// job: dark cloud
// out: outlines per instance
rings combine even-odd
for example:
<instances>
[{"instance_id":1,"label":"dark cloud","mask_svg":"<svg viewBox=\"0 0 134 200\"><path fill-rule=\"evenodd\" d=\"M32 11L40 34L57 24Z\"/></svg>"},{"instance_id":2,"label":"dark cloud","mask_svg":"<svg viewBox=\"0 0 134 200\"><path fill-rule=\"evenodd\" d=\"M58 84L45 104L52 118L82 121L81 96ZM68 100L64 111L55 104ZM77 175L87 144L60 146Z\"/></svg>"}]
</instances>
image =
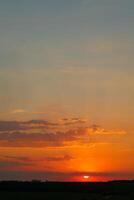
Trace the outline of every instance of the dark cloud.
<instances>
[{"instance_id":1,"label":"dark cloud","mask_svg":"<svg viewBox=\"0 0 134 200\"><path fill-rule=\"evenodd\" d=\"M21 121L0 121L0 131L17 131L22 130L39 129L46 128L46 129L54 127L60 127L62 125L67 125L65 126L72 125L80 123L79 124L85 123L85 120L83 119L78 118L74 118L66 119L68 118L64 119L66 118L62 119L61 120L62 123L55 122L55 123L47 121L48 120L37 120Z\"/></svg>"},{"instance_id":2,"label":"dark cloud","mask_svg":"<svg viewBox=\"0 0 134 200\"><path fill-rule=\"evenodd\" d=\"M29 166L33 165L33 162L28 157L20 156L0 156L1 157L0 162L0 169L5 169L6 167L6 169L18 167Z\"/></svg>"},{"instance_id":3,"label":"dark cloud","mask_svg":"<svg viewBox=\"0 0 134 200\"><path fill-rule=\"evenodd\" d=\"M41 158L35 159L25 156L18 156L14 155L10 156L6 155L0 155L0 170L7 170L5 169L10 170L8 169L13 170L15 169L16 171L16 167L18 169L24 169L24 167L31 167L36 166L37 163L46 162L47 165L48 160L49 162L48 158L45 157L40 159ZM67 160L67 157L65 156L66 157L62 156L64 157L59 157L59 160L58 159L58 156L56 161L60 161L60 158L63 158ZM52 156L51 159L54 159ZM69 157L68 158L69 160ZM71 157L70 158L71 160Z\"/></svg>"},{"instance_id":4,"label":"dark cloud","mask_svg":"<svg viewBox=\"0 0 134 200\"><path fill-rule=\"evenodd\" d=\"M31 161L28 157L24 156L2 156L3 158L11 160L21 161L22 163L22 161L25 162L31 162Z\"/></svg>"},{"instance_id":5,"label":"dark cloud","mask_svg":"<svg viewBox=\"0 0 134 200\"><path fill-rule=\"evenodd\" d=\"M0 170L9 169L16 169L16 167L20 169L26 166L34 166L38 163L46 162L45 163L47 164L49 162L59 162L68 161L74 158L69 155L62 155L60 156L56 156L46 157L39 159L41 158L36 159L32 159L28 157L24 156L0 156Z\"/></svg>"},{"instance_id":6,"label":"dark cloud","mask_svg":"<svg viewBox=\"0 0 134 200\"><path fill-rule=\"evenodd\" d=\"M0 161L0 169L5 169L6 168L7 169L15 167L19 167L32 165L32 163L25 162L21 163L23 162L14 161L10 161L4 160L6 161Z\"/></svg>"},{"instance_id":7,"label":"dark cloud","mask_svg":"<svg viewBox=\"0 0 134 200\"><path fill-rule=\"evenodd\" d=\"M21 122L13 121L0 121L0 131L6 131L21 130L25 130L26 129Z\"/></svg>"},{"instance_id":8,"label":"dark cloud","mask_svg":"<svg viewBox=\"0 0 134 200\"><path fill-rule=\"evenodd\" d=\"M43 120L32 120L23 122L17 121L0 121L0 146L5 147L9 146L10 147L41 147L68 146L73 145L73 143L81 144L86 145L97 142L108 142L112 141L114 137L120 135L118 136L125 134L125 131L111 130L107 130L99 126L94 124L87 127L80 126L68 127L68 124L70 124L73 122L77 122L81 119L77 118L71 118L71 120L69 119L64 119L62 120L66 122L67 126L63 127L62 127L59 122L59 126L58 123L53 123ZM55 127L57 128L52 128Z\"/></svg>"},{"instance_id":9,"label":"dark cloud","mask_svg":"<svg viewBox=\"0 0 134 200\"><path fill-rule=\"evenodd\" d=\"M31 120L29 121L23 122L23 124L29 124L40 125L53 126L58 126L58 123L52 123L48 121L44 120Z\"/></svg>"},{"instance_id":10,"label":"dark cloud","mask_svg":"<svg viewBox=\"0 0 134 200\"><path fill-rule=\"evenodd\" d=\"M65 118L61 119L61 120L63 124L64 125L68 125L66 126L70 125L81 124L85 124L87 120L79 118Z\"/></svg>"},{"instance_id":11,"label":"dark cloud","mask_svg":"<svg viewBox=\"0 0 134 200\"><path fill-rule=\"evenodd\" d=\"M43 120L31 120L29 121L0 121L0 131L13 131L28 130L36 129L49 128L53 126L56 127L54 126L58 126L58 124L57 123L53 123Z\"/></svg>"},{"instance_id":12,"label":"dark cloud","mask_svg":"<svg viewBox=\"0 0 134 200\"><path fill-rule=\"evenodd\" d=\"M91 128L95 131L99 130L97 129L101 127L98 125L94 124L89 127Z\"/></svg>"},{"instance_id":13,"label":"dark cloud","mask_svg":"<svg viewBox=\"0 0 134 200\"><path fill-rule=\"evenodd\" d=\"M0 133L0 146L34 146L32 147L41 146L60 146L64 145L65 142L71 142L80 140L80 134L81 136L80 130L69 130L71 131L63 132L49 132L49 133L44 131L41 133L30 133L20 132L4 133L6 132Z\"/></svg>"},{"instance_id":14,"label":"dark cloud","mask_svg":"<svg viewBox=\"0 0 134 200\"><path fill-rule=\"evenodd\" d=\"M47 157L46 160L49 161L57 161L55 162L60 161L67 161L72 159L74 158L68 155L63 155L65 156L57 157Z\"/></svg>"}]
</instances>

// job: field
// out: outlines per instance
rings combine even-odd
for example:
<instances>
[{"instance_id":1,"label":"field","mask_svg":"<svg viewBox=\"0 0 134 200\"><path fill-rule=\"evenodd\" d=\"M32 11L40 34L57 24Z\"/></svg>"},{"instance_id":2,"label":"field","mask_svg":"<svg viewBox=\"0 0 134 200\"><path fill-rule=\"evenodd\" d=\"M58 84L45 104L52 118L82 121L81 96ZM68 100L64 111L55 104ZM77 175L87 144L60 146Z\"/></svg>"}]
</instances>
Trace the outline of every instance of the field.
<instances>
[{"instance_id":1,"label":"field","mask_svg":"<svg viewBox=\"0 0 134 200\"><path fill-rule=\"evenodd\" d=\"M3 200L7 200L11 199L18 200L54 200L52 199L59 200L111 200L133 200L134 198L133 190L134 188L134 182L132 181L130 182L121 182L99 183L52 183L30 182L1 182L0 185L0 199Z\"/></svg>"},{"instance_id":2,"label":"field","mask_svg":"<svg viewBox=\"0 0 134 200\"><path fill-rule=\"evenodd\" d=\"M61 192L0 192L0 199L3 200L7 200L11 199L18 200L54 200L52 199L59 200L107 200L133 200L134 198L133 196L129 196L125 195L126 196L120 195L101 195L97 194L81 193L62 192Z\"/></svg>"}]
</instances>

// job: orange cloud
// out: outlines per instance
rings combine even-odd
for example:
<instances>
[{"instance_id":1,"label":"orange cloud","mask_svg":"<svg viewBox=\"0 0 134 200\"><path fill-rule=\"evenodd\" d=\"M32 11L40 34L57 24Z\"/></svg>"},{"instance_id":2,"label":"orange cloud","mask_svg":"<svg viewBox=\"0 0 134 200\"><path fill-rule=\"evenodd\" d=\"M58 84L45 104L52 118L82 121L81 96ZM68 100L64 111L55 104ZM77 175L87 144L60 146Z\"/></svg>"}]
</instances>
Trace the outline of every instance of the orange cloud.
<instances>
[{"instance_id":1,"label":"orange cloud","mask_svg":"<svg viewBox=\"0 0 134 200\"><path fill-rule=\"evenodd\" d=\"M24 109L19 108L17 109L16 109L10 112L13 114L19 114L28 112Z\"/></svg>"},{"instance_id":2,"label":"orange cloud","mask_svg":"<svg viewBox=\"0 0 134 200\"><path fill-rule=\"evenodd\" d=\"M48 120L41 120L19 121L0 121L0 146L23 147L50 147L54 146L54 147L78 145L88 145L92 143L112 142L117 140L119 136L123 136L127 133L123 130L107 130L97 125L90 125L85 127L81 126L81 120L78 118L74 118L70 119L63 119L64 123L64 127L62 127L61 123L55 122L55 123L47 121ZM78 124L78 126L75 125Z\"/></svg>"}]
</instances>

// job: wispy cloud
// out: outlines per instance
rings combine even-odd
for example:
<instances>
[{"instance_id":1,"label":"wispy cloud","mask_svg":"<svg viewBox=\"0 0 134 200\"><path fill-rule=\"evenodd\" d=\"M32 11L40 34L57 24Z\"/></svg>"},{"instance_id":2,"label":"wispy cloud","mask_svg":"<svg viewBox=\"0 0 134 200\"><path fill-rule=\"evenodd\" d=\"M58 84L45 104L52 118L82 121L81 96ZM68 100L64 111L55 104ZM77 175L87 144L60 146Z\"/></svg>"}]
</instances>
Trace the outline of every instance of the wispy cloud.
<instances>
[{"instance_id":1,"label":"wispy cloud","mask_svg":"<svg viewBox=\"0 0 134 200\"><path fill-rule=\"evenodd\" d=\"M62 118L60 121L62 125L69 125L80 124L84 124L88 121L86 119L76 118Z\"/></svg>"},{"instance_id":2,"label":"wispy cloud","mask_svg":"<svg viewBox=\"0 0 134 200\"><path fill-rule=\"evenodd\" d=\"M6 156L0 156L0 167L1 171L3 169L10 169L8 168L12 169L18 167L30 166L34 164L33 163L32 161L29 157L23 156L8 156L4 155Z\"/></svg>"},{"instance_id":3,"label":"wispy cloud","mask_svg":"<svg viewBox=\"0 0 134 200\"><path fill-rule=\"evenodd\" d=\"M24 109L20 108L14 110L13 111L12 109L11 114L21 114L29 112L28 111Z\"/></svg>"},{"instance_id":4,"label":"wispy cloud","mask_svg":"<svg viewBox=\"0 0 134 200\"><path fill-rule=\"evenodd\" d=\"M65 155L63 156L49 157L44 158L48 161L53 161L51 162L57 161L55 162L60 161L68 161L72 159L73 159L73 157L69 155Z\"/></svg>"}]
</instances>

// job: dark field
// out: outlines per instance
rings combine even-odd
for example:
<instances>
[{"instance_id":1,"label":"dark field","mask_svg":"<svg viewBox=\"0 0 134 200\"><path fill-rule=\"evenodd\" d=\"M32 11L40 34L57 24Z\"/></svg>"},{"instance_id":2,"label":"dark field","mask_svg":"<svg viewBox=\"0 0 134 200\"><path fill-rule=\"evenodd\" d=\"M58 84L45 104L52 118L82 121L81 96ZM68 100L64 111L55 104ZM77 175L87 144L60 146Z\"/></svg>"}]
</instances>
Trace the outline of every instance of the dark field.
<instances>
[{"instance_id":1,"label":"dark field","mask_svg":"<svg viewBox=\"0 0 134 200\"><path fill-rule=\"evenodd\" d=\"M18 200L54 200L52 199L57 200L107 200L134 200L134 196L124 195L126 196L120 195L107 195L84 193L79 193L73 192L75 193L67 192L0 192L0 199L3 200L7 200L11 199Z\"/></svg>"},{"instance_id":2,"label":"dark field","mask_svg":"<svg viewBox=\"0 0 134 200\"><path fill-rule=\"evenodd\" d=\"M47 182L44 183L40 182L13 182L9 181L11 182L1 182L0 185L0 200L7 200L11 199L20 200L52 200L54 199L59 200L100 200L106 199L111 200L134 200L134 181L116 181L104 183L69 183Z\"/></svg>"}]
</instances>

